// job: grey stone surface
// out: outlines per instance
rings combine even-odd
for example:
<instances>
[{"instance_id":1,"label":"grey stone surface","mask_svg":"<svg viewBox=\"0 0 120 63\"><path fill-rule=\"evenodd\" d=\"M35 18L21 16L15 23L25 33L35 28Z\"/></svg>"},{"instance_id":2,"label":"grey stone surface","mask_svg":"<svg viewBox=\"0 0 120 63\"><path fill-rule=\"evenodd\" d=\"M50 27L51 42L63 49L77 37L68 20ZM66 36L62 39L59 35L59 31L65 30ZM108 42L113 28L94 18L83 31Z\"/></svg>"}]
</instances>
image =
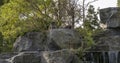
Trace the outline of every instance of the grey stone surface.
<instances>
[{"instance_id":1,"label":"grey stone surface","mask_svg":"<svg viewBox=\"0 0 120 63\"><path fill-rule=\"evenodd\" d=\"M39 32L31 32L27 33L23 36L18 37L15 42L14 45L14 51L19 53L13 56L11 56L7 58L7 62L14 63L79 63L79 60L77 56L70 51L70 47L71 49L80 47L82 40L80 39L82 39L80 34L76 31L69 29L52 29L45 33ZM1 56L2 58L2 55Z\"/></svg>"},{"instance_id":2,"label":"grey stone surface","mask_svg":"<svg viewBox=\"0 0 120 63\"><path fill-rule=\"evenodd\" d=\"M100 15L101 23L108 25L107 26L107 30L106 30L103 32L102 32L94 37L95 39L95 41L97 45L95 46L93 46L94 51L97 51L95 50L99 51L103 50L101 51L120 51L120 46L119 48L120 44L120 38L119 40L120 36L120 7L111 7L109 8L101 9L100 11Z\"/></svg>"},{"instance_id":3,"label":"grey stone surface","mask_svg":"<svg viewBox=\"0 0 120 63\"><path fill-rule=\"evenodd\" d=\"M48 34L49 39L50 43L53 42L61 48L63 49L72 48L74 48L72 49L80 47L82 41L82 37L81 36L77 31L69 29L52 29L54 30L50 30Z\"/></svg>"},{"instance_id":4,"label":"grey stone surface","mask_svg":"<svg viewBox=\"0 0 120 63\"><path fill-rule=\"evenodd\" d=\"M41 50L39 51L50 50L56 50L65 49L72 48L76 48L80 47L82 40L80 34L76 31L69 29L51 29L53 30L49 30L47 33L37 32L30 32L26 34L23 36L18 37L15 42L13 48L14 46L14 51L18 52L23 51L34 51Z\"/></svg>"},{"instance_id":5,"label":"grey stone surface","mask_svg":"<svg viewBox=\"0 0 120 63\"><path fill-rule=\"evenodd\" d=\"M0 63L9 63L11 62L1 59L0 58Z\"/></svg>"},{"instance_id":6,"label":"grey stone surface","mask_svg":"<svg viewBox=\"0 0 120 63\"><path fill-rule=\"evenodd\" d=\"M67 50L63 49L65 50L52 51L54 52L47 51L43 52L42 57L43 57L42 61L44 62L42 63L79 63L80 62L77 56L70 51L71 50Z\"/></svg>"},{"instance_id":7,"label":"grey stone surface","mask_svg":"<svg viewBox=\"0 0 120 63\"><path fill-rule=\"evenodd\" d=\"M10 53L1 53L0 55L0 59L8 59L15 55L19 54L18 53L12 52Z\"/></svg>"},{"instance_id":8,"label":"grey stone surface","mask_svg":"<svg viewBox=\"0 0 120 63\"><path fill-rule=\"evenodd\" d=\"M14 56L15 55L19 54L17 53L1 53L0 56L0 63L10 63L8 59Z\"/></svg>"},{"instance_id":9,"label":"grey stone surface","mask_svg":"<svg viewBox=\"0 0 120 63\"><path fill-rule=\"evenodd\" d=\"M13 46L13 48L15 52L26 51L34 51L41 50L41 51L45 50L46 43L45 40L47 39L43 33L39 32L30 32L28 33L23 36L18 37L15 42Z\"/></svg>"},{"instance_id":10,"label":"grey stone surface","mask_svg":"<svg viewBox=\"0 0 120 63\"><path fill-rule=\"evenodd\" d=\"M94 51L120 51L120 32L119 34L120 30L114 29L109 29L105 30L104 32L102 32L94 37L94 39L96 43L95 47L94 45L92 49Z\"/></svg>"},{"instance_id":11,"label":"grey stone surface","mask_svg":"<svg viewBox=\"0 0 120 63\"><path fill-rule=\"evenodd\" d=\"M80 61L76 55L74 54L69 50L60 50L56 51L42 51L41 53L39 52L32 51L26 52L22 52L10 58L9 58L8 62L13 63L79 63Z\"/></svg>"},{"instance_id":12,"label":"grey stone surface","mask_svg":"<svg viewBox=\"0 0 120 63\"><path fill-rule=\"evenodd\" d=\"M40 53L36 52L23 52L19 53L19 54L14 56L9 59L9 62L12 63L41 63L41 57Z\"/></svg>"},{"instance_id":13,"label":"grey stone surface","mask_svg":"<svg viewBox=\"0 0 120 63\"><path fill-rule=\"evenodd\" d=\"M120 27L120 7L111 7L109 8L105 8L100 10L100 15L101 23L108 25L107 26L107 28L116 28Z\"/></svg>"}]
</instances>

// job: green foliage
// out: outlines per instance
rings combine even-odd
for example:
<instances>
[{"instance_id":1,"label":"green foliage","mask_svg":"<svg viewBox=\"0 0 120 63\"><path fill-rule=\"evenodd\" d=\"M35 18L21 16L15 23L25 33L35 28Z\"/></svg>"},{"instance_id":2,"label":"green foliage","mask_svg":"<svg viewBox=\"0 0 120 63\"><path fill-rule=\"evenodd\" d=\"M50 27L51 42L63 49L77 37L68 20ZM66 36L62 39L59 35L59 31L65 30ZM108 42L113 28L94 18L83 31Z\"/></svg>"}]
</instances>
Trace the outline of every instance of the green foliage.
<instances>
[{"instance_id":1,"label":"green foliage","mask_svg":"<svg viewBox=\"0 0 120 63\"><path fill-rule=\"evenodd\" d=\"M4 4L3 0L0 0L0 6Z\"/></svg>"},{"instance_id":2,"label":"green foliage","mask_svg":"<svg viewBox=\"0 0 120 63\"><path fill-rule=\"evenodd\" d=\"M120 0L117 0L117 6L119 6L120 8Z\"/></svg>"},{"instance_id":3,"label":"green foliage","mask_svg":"<svg viewBox=\"0 0 120 63\"><path fill-rule=\"evenodd\" d=\"M82 59L84 55L84 51L85 52L91 49L92 46L96 45L96 44L93 38L94 38L94 35L96 35L102 31L102 29L97 29L93 31L87 28L77 28L76 30L80 32L80 33L83 37L82 40L83 38L82 44L80 48L78 48L76 53L77 53L79 58Z\"/></svg>"},{"instance_id":4,"label":"green foliage","mask_svg":"<svg viewBox=\"0 0 120 63\"><path fill-rule=\"evenodd\" d=\"M83 42L85 43L82 43L82 47L84 48L88 48L92 46L93 44L94 46L94 41L92 35L93 31L92 31L88 29L81 28L77 29L81 34L83 37Z\"/></svg>"},{"instance_id":5,"label":"green foliage","mask_svg":"<svg viewBox=\"0 0 120 63\"><path fill-rule=\"evenodd\" d=\"M4 40L4 42L3 40L5 48L2 49L5 51L10 51L12 48L12 46L14 42L17 37L17 36L22 35L26 32L33 31L33 30L36 31L41 31L41 30L43 31L48 29L50 21L52 21L52 19L45 14L44 14L40 12L45 10L44 6L45 8L45 5L48 6L50 5L50 0L45 0L47 1L41 0L31 0L33 1L29 0L10 0L10 2L5 4L0 7L0 31L4 37L3 36Z\"/></svg>"},{"instance_id":6,"label":"green foliage","mask_svg":"<svg viewBox=\"0 0 120 63\"><path fill-rule=\"evenodd\" d=\"M88 9L88 10L85 20L84 25L83 23L84 28L86 28L92 31L95 30L100 29L99 20L97 14L98 16L98 12L96 12L93 5L90 5Z\"/></svg>"},{"instance_id":7,"label":"green foliage","mask_svg":"<svg viewBox=\"0 0 120 63\"><path fill-rule=\"evenodd\" d=\"M77 29L83 37L83 40L82 45L78 50L78 54L80 58L84 55L84 52L88 50L94 45L95 45L95 43L93 39L93 36L100 32L102 30L100 26L99 25L99 21L97 15L98 15L98 11L97 13L92 5L90 5L88 9L87 14L85 18L85 22L83 23L83 27L77 28Z\"/></svg>"},{"instance_id":8,"label":"green foliage","mask_svg":"<svg viewBox=\"0 0 120 63\"><path fill-rule=\"evenodd\" d=\"M85 45L83 45L83 47L88 48L92 46L93 44L94 46L93 34L98 33L96 32L101 30L101 29L99 25L99 21L97 15L98 15L98 11L97 13L92 5L90 5L88 9L88 10L87 14L85 18L85 22L83 24L83 28L78 28L78 30L82 35L84 37L84 41Z\"/></svg>"},{"instance_id":9,"label":"green foliage","mask_svg":"<svg viewBox=\"0 0 120 63\"><path fill-rule=\"evenodd\" d=\"M0 0L0 6L4 5L4 4L9 2L9 0Z\"/></svg>"}]
</instances>

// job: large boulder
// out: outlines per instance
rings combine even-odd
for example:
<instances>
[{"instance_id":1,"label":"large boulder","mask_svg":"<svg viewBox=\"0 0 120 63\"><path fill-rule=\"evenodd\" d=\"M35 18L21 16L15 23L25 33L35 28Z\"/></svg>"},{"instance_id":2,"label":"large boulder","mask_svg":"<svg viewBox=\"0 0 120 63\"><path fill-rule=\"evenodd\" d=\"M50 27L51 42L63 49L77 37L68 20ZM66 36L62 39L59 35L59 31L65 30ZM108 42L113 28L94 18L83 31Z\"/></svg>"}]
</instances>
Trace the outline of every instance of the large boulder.
<instances>
[{"instance_id":1,"label":"large boulder","mask_svg":"<svg viewBox=\"0 0 120 63\"><path fill-rule=\"evenodd\" d=\"M0 55L0 59L8 59L15 55L19 54L17 53L12 53L14 52L10 53L1 53Z\"/></svg>"},{"instance_id":2,"label":"large boulder","mask_svg":"<svg viewBox=\"0 0 120 63\"><path fill-rule=\"evenodd\" d=\"M120 51L120 32L119 34L120 30L114 29L108 29L100 33L95 36L94 35L94 39L96 43L95 47L94 45L93 48L90 50L97 51Z\"/></svg>"},{"instance_id":3,"label":"large boulder","mask_svg":"<svg viewBox=\"0 0 120 63\"><path fill-rule=\"evenodd\" d=\"M11 62L1 59L0 58L0 63L9 63Z\"/></svg>"},{"instance_id":4,"label":"large boulder","mask_svg":"<svg viewBox=\"0 0 120 63\"><path fill-rule=\"evenodd\" d=\"M28 51L39 51L50 50L54 50L52 51L58 50L72 48L76 48L80 47L82 41L81 38L80 34L76 31L75 30L67 29L52 29L45 33L41 32L31 32L27 33L23 36L18 37L15 42L13 48L15 52Z\"/></svg>"},{"instance_id":5,"label":"large boulder","mask_svg":"<svg viewBox=\"0 0 120 63\"><path fill-rule=\"evenodd\" d=\"M23 36L18 37L15 42L13 46L13 48L15 52L26 51L34 51L41 50L41 51L45 50L46 47L47 49L46 44L48 42L44 41L47 39L44 34L45 33L39 32L31 32L27 33Z\"/></svg>"},{"instance_id":6,"label":"large boulder","mask_svg":"<svg viewBox=\"0 0 120 63\"><path fill-rule=\"evenodd\" d=\"M71 29L52 29L46 32L29 32L24 35L17 38L13 46L13 48L14 52L18 52L15 54L0 54L0 63L78 63L80 62L77 56L74 54L73 53L70 48L74 49L75 48L79 48L81 44L82 40L81 40L82 38L80 34L76 31Z\"/></svg>"},{"instance_id":7,"label":"large boulder","mask_svg":"<svg viewBox=\"0 0 120 63\"><path fill-rule=\"evenodd\" d=\"M76 31L75 30L67 29L52 29L45 33L41 32L29 32L27 33L23 36L18 37L15 42L13 48L14 46L14 51L20 53L16 55L15 55L10 58L9 56L8 60L7 58L8 62L13 63L79 63L79 61L78 57L69 50L67 49L72 48L76 48L80 47L82 41L81 38L80 34Z\"/></svg>"},{"instance_id":8,"label":"large boulder","mask_svg":"<svg viewBox=\"0 0 120 63\"><path fill-rule=\"evenodd\" d=\"M0 63L10 63L8 59L14 56L15 55L19 54L17 53L1 53L0 56Z\"/></svg>"},{"instance_id":9,"label":"large boulder","mask_svg":"<svg viewBox=\"0 0 120 63\"><path fill-rule=\"evenodd\" d=\"M22 52L17 55L16 55L9 59L11 63L79 63L80 62L78 58L78 57L68 50L60 50L58 51L44 51L40 53L38 52L31 52L33 51L29 52Z\"/></svg>"},{"instance_id":10,"label":"large boulder","mask_svg":"<svg viewBox=\"0 0 120 63\"><path fill-rule=\"evenodd\" d=\"M108 25L107 26L107 28L120 28L120 7L112 7L108 8L100 9L100 15L101 23Z\"/></svg>"},{"instance_id":11,"label":"large boulder","mask_svg":"<svg viewBox=\"0 0 120 63\"><path fill-rule=\"evenodd\" d=\"M34 52L30 51L32 52L22 52L17 55L14 56L9 59L9 62L12 63L41 63L41 57L40 53L33 51Z\"/></svg>"},{"instance_id":12,"label":"large boulder","mask_svg":"<svg viewBox=\"0 0 120 63\"><path fill-rule=\"evenodd\" d=\"M80 63L80 61L78 57L69 50L63 49L65 50L60 50L52 52L48 51L43 52L43 63Z\"/></svg>"},{"instance_id":13,"label":"large boulder","mask_svg":"<svg viewBox=\"0 0 120 63\"><path fill-rule=\"evenodd\" d=\"M77 31L69 29L53 29L49 31L48 35L50 43L54 43L60 47L62 49L74 48L72 49L76 48L79 48L81 44L82 40L82 37L81 36Z\"/></svg>"}]
</instances>

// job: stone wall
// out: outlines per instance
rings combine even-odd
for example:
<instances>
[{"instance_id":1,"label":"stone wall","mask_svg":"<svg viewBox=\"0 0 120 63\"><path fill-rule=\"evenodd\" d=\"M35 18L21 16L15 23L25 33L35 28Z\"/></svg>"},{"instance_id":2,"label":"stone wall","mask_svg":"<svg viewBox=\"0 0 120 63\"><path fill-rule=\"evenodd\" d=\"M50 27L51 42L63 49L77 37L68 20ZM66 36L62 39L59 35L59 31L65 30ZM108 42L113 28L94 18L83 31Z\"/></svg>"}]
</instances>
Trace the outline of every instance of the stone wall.
<instances>
[{"instance_id":1,"label":"stone wall","mask_svg":"<svg viewBox=\"0 0 120 63\"><path fill-rule=\"evenodd\" d=\"M13 48L14 52L13 53L1 54L0 57L0 63L78 63L80 62L79 58L74 54L76 53L72 53L74 52L70 50L72 49L76 49L80 47L82 41L81 36L77 31L69 29L53 29L46 32L47 33L39 32L29 32L27 33L23 36L18 37L15 42ZM14 53L15 52L17 53Z\"/></svg>"}]
</instances>

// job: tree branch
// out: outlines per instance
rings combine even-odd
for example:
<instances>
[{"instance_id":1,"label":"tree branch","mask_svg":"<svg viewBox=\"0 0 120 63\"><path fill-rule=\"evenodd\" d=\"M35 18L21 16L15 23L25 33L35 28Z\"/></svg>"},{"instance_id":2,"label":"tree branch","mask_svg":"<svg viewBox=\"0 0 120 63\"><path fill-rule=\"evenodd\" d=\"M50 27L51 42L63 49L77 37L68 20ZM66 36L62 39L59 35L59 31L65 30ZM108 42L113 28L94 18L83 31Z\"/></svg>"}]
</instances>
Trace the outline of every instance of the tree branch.
<instances>
[{"instance_id":1,"label":"tree branch","mask_svg":"<svg viewBox=\"0 0 120 63\"><path fill-rule=\"evenodd\" d=\"M87 7L92 3L96 1L97 1L99 0L95 0L88 2L86 6Z\"/></svg>"}]
</instances>

